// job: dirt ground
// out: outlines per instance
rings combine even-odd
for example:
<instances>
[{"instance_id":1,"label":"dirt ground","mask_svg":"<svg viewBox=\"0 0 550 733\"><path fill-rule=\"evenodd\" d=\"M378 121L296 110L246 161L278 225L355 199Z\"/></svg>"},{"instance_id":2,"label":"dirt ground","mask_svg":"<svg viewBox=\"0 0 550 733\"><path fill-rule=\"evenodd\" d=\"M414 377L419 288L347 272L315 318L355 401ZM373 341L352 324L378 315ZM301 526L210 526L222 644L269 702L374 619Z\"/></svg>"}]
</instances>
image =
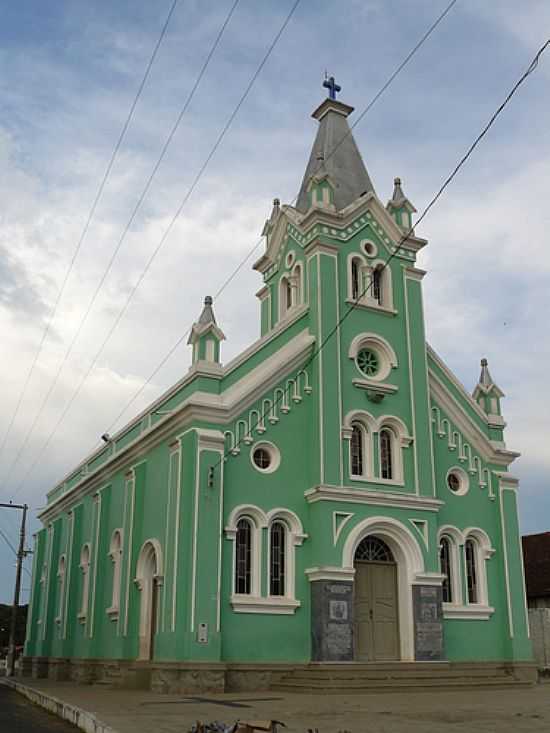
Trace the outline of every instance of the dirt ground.
<instances>
[{"instance_id":1,"label":"dirt ground","mask_svg":"<svg viewBox=\"0 0 550 733\"><path fill-rule=\"evenodd\" d=\"M159 695L143 691L117 691L94 686L75 686L69 683L23 680L27 684L96 714L98 718L119 733L186 733L196 720L233 722L237 720L277 719L285 723L288 733L306 733L310 729L318 729L320 733L338 733L343 730L358 733L512 733L543 731L550 733L550 684L540 684L532 688L510 689L479 689L406 693L400 692L339 695L280 694L272 693L208 695L193 697Z\"/></svg>"}]
</instances>

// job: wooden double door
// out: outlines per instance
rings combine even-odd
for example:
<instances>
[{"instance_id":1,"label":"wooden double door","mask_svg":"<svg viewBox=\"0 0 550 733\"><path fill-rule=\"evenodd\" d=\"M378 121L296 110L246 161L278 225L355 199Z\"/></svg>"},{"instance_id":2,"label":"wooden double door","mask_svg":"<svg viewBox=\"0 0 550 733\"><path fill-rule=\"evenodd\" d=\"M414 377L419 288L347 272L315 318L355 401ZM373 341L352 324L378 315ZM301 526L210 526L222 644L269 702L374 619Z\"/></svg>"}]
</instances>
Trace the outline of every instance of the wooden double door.
<instances>
[{"instance_id":1,"label":"wooden double door","mask_svg":"<svg viewBox=\"0 0 550 733\"><path fill-rule=\"evenodd\" d=\"M354 601L354 621L355 657L357 661L383 661L398 660L400 656L398 613L397 569L396 562L368 562L355 560Z\"/></svg>"}]
</instances>

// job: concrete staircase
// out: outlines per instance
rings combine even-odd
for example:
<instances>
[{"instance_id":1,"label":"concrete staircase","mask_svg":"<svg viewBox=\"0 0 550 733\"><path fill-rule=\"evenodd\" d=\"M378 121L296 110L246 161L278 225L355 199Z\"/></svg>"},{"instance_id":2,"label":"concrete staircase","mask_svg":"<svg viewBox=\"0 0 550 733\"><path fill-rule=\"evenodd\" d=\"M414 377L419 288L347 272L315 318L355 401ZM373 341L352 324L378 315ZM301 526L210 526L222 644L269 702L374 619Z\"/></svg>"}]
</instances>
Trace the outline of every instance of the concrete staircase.
<instances>
[{"instance_id":1,"label":"concrete staircase","mask_svg":"<svg viewBox=\"0 0 550 733\"><path fill-rule=\"evenodd\" d=\"M489 688L521 687L530 686L536 682L536 670L533 665L514 666L496 663L404 662L391 662L387 663L315 663L298 667L283 675L271 685L271 691L282 692L333 694L358 693L393 691L418 691L460 689L484 687Z\"/></svg>"}]
</instances>

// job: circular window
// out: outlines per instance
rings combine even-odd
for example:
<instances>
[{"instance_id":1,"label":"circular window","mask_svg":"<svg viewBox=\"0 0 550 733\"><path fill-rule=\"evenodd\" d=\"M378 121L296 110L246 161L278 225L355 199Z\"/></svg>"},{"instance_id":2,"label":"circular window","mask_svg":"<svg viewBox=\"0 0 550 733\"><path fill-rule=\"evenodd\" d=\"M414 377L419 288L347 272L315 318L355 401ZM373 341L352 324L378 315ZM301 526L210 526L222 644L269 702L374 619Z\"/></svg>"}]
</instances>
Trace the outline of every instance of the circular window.
<instances>
[{"instance_id":1,"label":"circular window","mask_svg":"<svg viewBox=\"0 0 550 733\"><path fill-rule=\"evenodd\" d=\"M364 253L369 257L375 257L377 254L377 247L372 241L366 240L361 243L361 247Z\"/></svg>"},{"instance_id":2,"label":"circular window","mask_svg":"<svg viewBox=\"0 0 550 733\"><path fill-rule=\"evenodd\" d=\"M377 353L372 348L363 348L358 351L356 359L357 365L361 372L363 372L366 376L371 377L375 376L379 372L380 366L380 360Z\"/></svg>"},{"instance_id":3,"label":"circular window","mask_svg":"<svg viewBox=\"0 0 550 733\"><path fill-rule=\"evenodd\" d=\"M253 466L259 471L265 473L271 473L277 469L280 463L280 454L278 449L273 444L264 442L256 444L252 449L250 455Z\"/></svg>"},{"instance_id":4,"label":"circular window","mask_svg":"<svg viewBox=\"0 0 550 733\"><path fill-rule=\"evenodd\" d=\"M458 467L454 467L448 471L446 478L447 488L453 493L457 495L464 495L469 490L469 481L468 476L464 470Z\"/></svg>"},{"instance_id":5,"label":"circular window","mask_svg":"<svg viewBox=\"0 0 550 733\"><path fill-rule=\"evenodd\" d=\"M294 263L295 259L295 255L294 251L289 251L286 256L285 263L287 268L290 268Z\"/></svg>"}]
</instances>

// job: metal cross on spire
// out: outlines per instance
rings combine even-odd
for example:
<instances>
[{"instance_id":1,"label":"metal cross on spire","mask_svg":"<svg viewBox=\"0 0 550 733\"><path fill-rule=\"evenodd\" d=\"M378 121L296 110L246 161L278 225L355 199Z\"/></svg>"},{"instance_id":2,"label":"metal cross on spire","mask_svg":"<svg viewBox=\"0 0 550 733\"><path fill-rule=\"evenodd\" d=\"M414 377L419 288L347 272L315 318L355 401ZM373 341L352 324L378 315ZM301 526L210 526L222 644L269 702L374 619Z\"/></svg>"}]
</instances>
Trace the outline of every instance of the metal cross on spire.
<instances>
[{"instance_id":1,"label":"metal cross on spire","mask_svg":"<svg viewBox=\"0 0 550 733\"><path fill-rule=\"evenodd\" d=\"M336 84L334 76L329 77L331 78L325 78L323 83L323 87L327 88L329 91L329 98L335 100L336 98L336 93L341 91L341 86Z\"/></svg>"}]
</instances>

